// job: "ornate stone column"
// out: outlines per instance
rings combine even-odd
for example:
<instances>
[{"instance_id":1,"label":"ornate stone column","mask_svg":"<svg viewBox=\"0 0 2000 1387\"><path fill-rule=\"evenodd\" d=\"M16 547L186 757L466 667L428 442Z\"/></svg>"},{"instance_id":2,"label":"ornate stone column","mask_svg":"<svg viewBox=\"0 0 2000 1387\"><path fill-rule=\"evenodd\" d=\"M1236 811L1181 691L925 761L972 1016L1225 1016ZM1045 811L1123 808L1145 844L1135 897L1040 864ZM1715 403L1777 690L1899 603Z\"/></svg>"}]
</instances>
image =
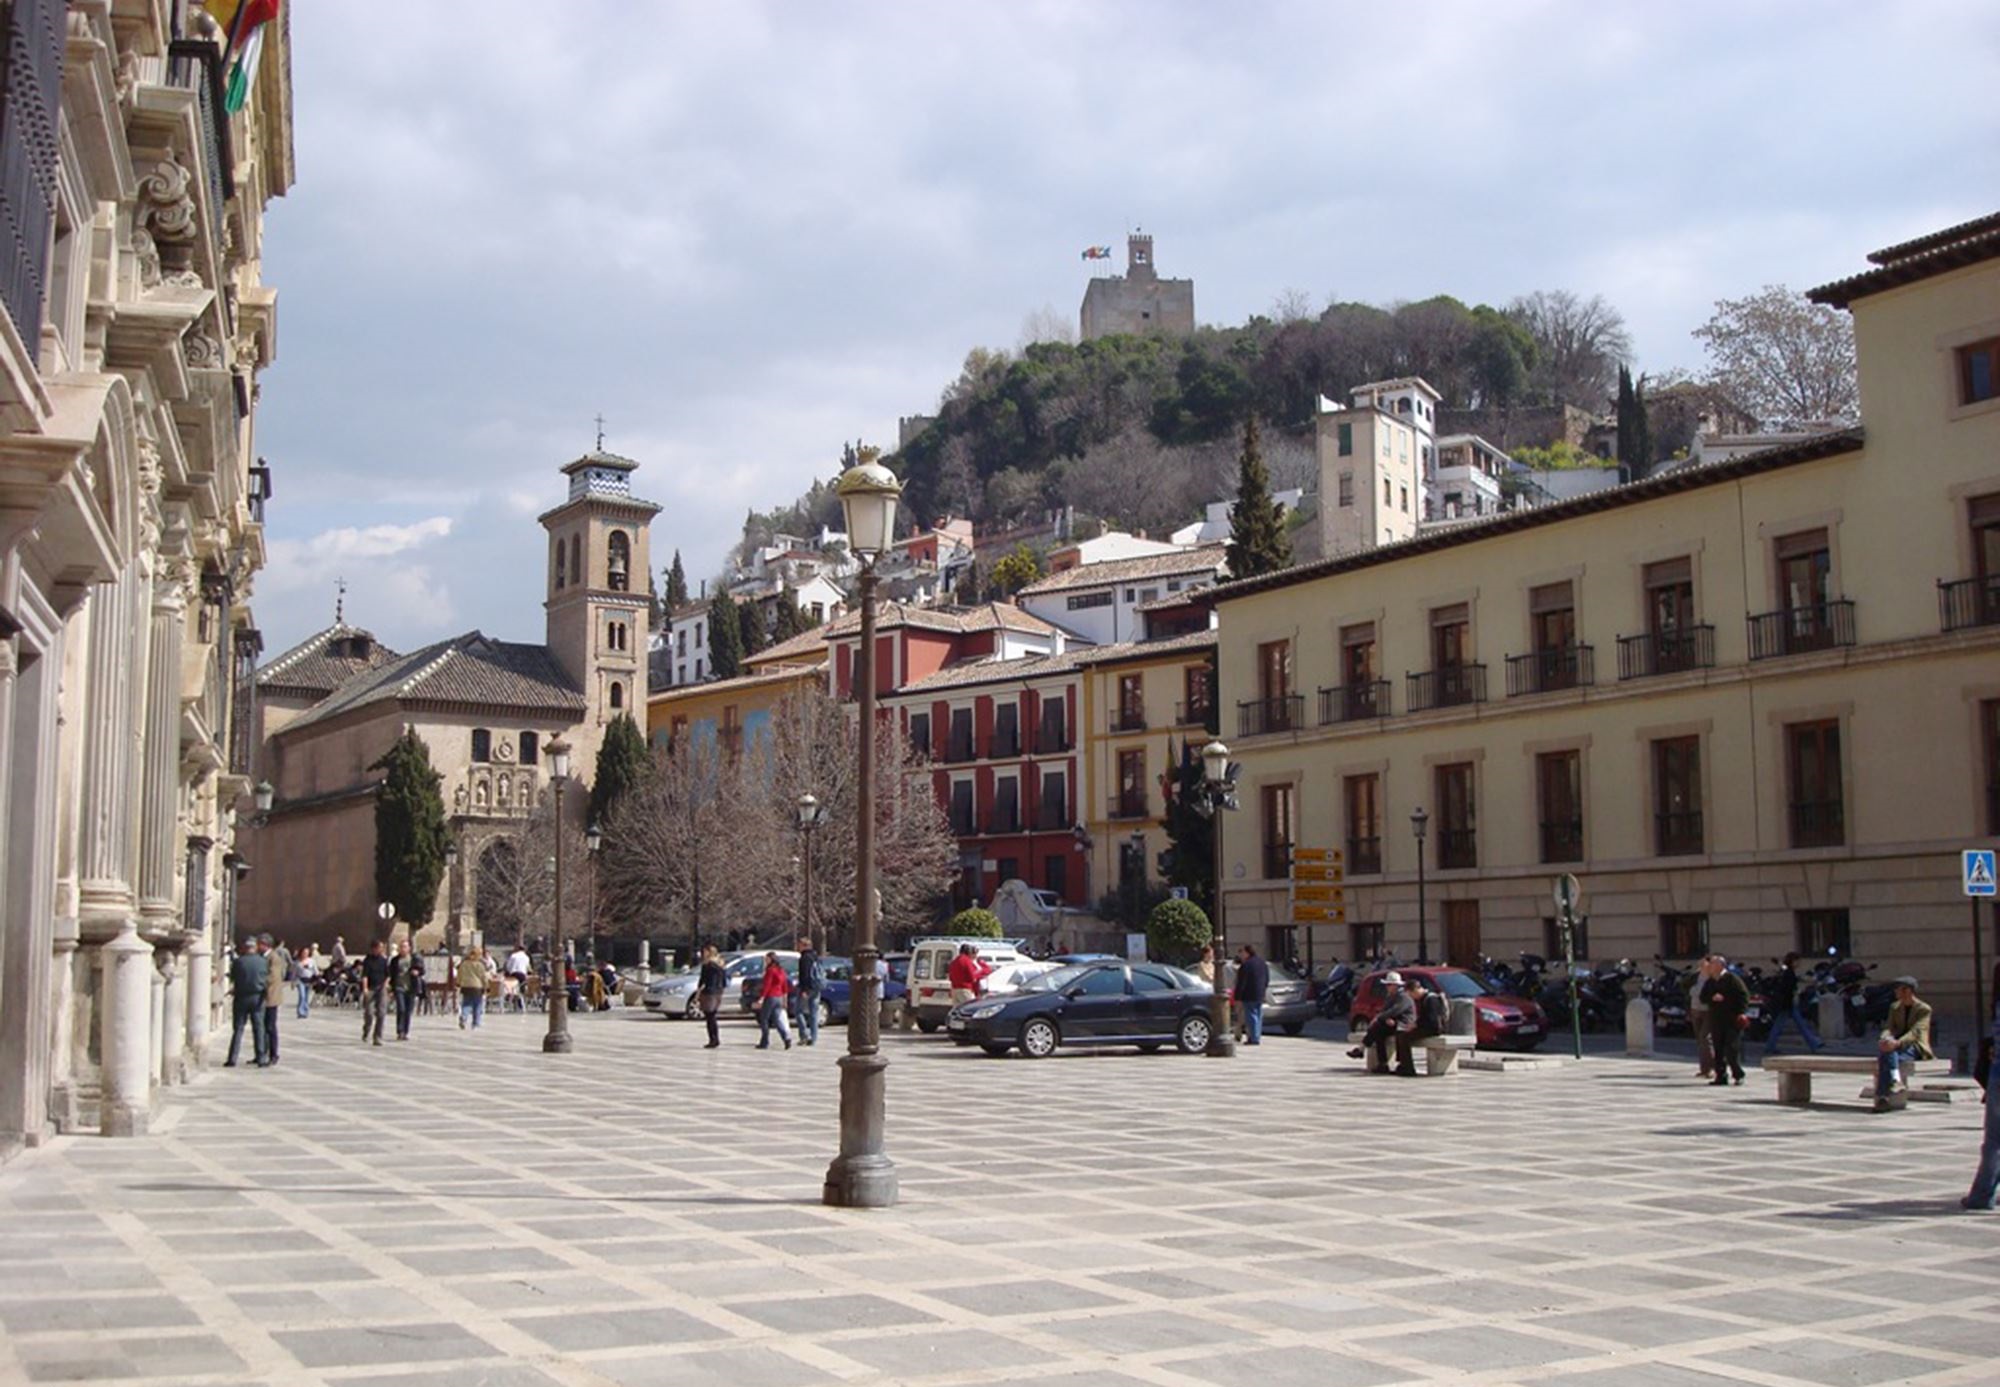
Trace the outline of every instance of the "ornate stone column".
<instances>
[{"instance_id":1,"label":"ornate stone column","mask_svg":"<svg viewBox=\"0 0 2000 1387\"><path fill-rule=\"evenodd\" d=\"M159 964L159 951L156 946L149 955L148 999L147 1028L148 1057L147 1064L148 1090L157 1089L164 1081L164 1046L162 1042L165 1010L165 979Z\"/></svg>"},{"instance_id":2,"label":"ornate stone column","mask_svg":"<svg viewBox=\"0 0 2000 1387\"><path fill-rule=\"evenodd\" d=\"M153 1040L151 990L156 973L152 965L153 949L140 939L137 918L128 918L116 936L101 946L100 1008L102 1071L100 1132L107 1137L142 1136L148 1128L151 1110L150 1069Z\"/></svg>"},{"instance_id":3,"label":"ornate stone column","mask_svg":"<svg viewBox=\"0 0 2000 1387\"><path fill-rule=\"evenodd\" d=\"M135 562L115 582L103 585L92 594L88 641L78 854L80 909L87 935L111 936L133 908L133 835L136 825L130 798L138 738L133 723L136 700L132 671L144 648L138 644L133 598L143 582Z\"/></svg>"},{"instance_id":4,"label":"ornate stone column","mask_svg":"<svg viewBox=\"0 0 2000 1387\"><path fill-rule=\"evenodd\" d=\"M171 1085L185 1083L184 1046L187 1029L187 985L186 972L180 953L175 950L161 949L156 952L156 968L163 980L160 1027L161 1077L164 1083Z\"/></svg>"},{"instance_id":5,"label":"ornate stone column","mask_svg":"<svg viewBox=\"0 0 2000 1387\"><path fill-rule=\"evenodd\" d=\"M183 835L179 813L181 665L185 622L184 561L164 558L154 578L150 616L142 751L138 887L139 910L147 935L157 938L176 927L176 882Z\"/></svg>"},{"instance_id":6,"label":"ornate stone column","mask_svg":"<svg viewBox=\"0 0 2000 1387\"><path fill-rule=\"evenodd\" d=\"M76 1131L79 1119L76 1085L76 1061L75 1010L77 1003L75 980L79 939L76 918L58 916L53 943L52 1005L55 1021L51 1063L50 1119L59 1133Z\"/></svg>"},{"instance_id":7,"label":"ornate stone column","mask_svg":"<svg viewBox=\"0 0 2000 1387\"><path fill-rule=\"evenodd\" d=\"M214 928L207 926L191 935L184 956L186 1003L185 1048L184 1059L187 1066L197 1068L206 1063L206 1049L211 1031L213 949L211 941Z\"/></svg>"}]
</instances>

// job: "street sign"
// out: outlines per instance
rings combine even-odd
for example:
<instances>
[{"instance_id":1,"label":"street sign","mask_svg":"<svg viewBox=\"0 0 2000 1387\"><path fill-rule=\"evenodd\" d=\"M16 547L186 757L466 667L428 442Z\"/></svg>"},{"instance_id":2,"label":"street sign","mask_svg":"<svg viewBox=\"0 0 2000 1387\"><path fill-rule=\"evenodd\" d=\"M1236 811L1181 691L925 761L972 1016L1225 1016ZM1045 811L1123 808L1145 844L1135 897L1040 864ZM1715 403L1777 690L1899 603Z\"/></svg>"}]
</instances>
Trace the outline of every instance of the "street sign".
<instances>
[{"instance_id":1,"label":"street sign","mask_svg":"<svg viewBox=\"0 0 2000 1387\"><path fill-rule=\"evenodd\" d=\"M1296 904L1293 909L1293 918L1296 923L1309 924L1344 924L1346 919L1344 905L1326 905Z\"/></svg>"},{"instance_id":2,"label":"street sign","mask_svg":"<svg viewBox=\"0 0 2000 1387\"><path fill-rule=\"evenodd\" d=\"M1314 848L1293 848L1292 853L1292 860L1294 864L1303 863L1324 863L1333 860L1330 850Z\"/></svg>"},{"instance_id":3,"label":"street sign","mask_svg":"<svg viewBox=\"0 0 2000 1387\"><path fill-rule=\"evenodd\" d=\"M1975 898L1996 896L1996 851L1991 849L1963 850L1962 857L1962 878L1963 892L1966 896Z\"/></svg>"},{"instance_id":4,"label":"street sign","mask_svg":"<svg viewBox=\"0 0 2000 1387\"><path fill-rule=\"evenodd\" d=\"M378 905L378 917L385 921L392 920L396 914L396 906L390 902L383 902Z\"/></svg>"},{"instance_id":5,"label":"street sign","mask_svg":"<svg viewBox=\"0 0 2000 1387\"><path fill-rule=\"evenodd\" d=\"M1183 900L1189 899L1189 888L1182 886L1175 886L1170 888L1170 895L1172 899Z\"/></svg>"},{"instance_id":6,"label":"street sign","mask_svg":"<svg viewBox=\"0 0 2000 1387\"><path fill-rule=\"evenodd\" d=\"M1298 865L1292 869L1292 879L1296 882L1339 882L1344 880L1344 869L1337 865Z\"/></svg>"},{"instance_id":7,"label":"street sign","mask_svg":"<svg viewBox=\"0 0 2000 1387\"><path fill-rule=\"evenodd\" d=\"M1294 886L1294 897L1296 901L1318 903L1344 903L1344 888L1336 885L1302 883Z\"/></svg>"},{"instance_id":8,"label":"street sign","mask_svg":"<svg viewBox=\"0 0 2000 1387\"><path fill-rule=\"evenodd\" d=\"M1553 891L1553 899L1558 917L1575 913L1580 906L1581 898L1581 886L1575 874L1565 873L1556 879Z\"/></svg>"}]
</instances>

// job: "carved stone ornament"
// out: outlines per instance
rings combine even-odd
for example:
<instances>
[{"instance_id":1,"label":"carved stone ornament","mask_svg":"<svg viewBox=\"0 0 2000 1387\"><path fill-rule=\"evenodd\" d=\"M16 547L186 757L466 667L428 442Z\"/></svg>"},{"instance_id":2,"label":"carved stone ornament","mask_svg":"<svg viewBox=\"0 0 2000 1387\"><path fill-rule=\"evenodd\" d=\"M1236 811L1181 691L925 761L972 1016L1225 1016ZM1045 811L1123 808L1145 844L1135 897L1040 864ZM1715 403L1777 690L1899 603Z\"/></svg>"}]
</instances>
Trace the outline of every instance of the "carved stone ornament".
<instances>
[{"instance_id":1,"label":"carved stone ornament","mask_svg":"<svg viewBox=\"0 0 2000 1387\"><path fill-rule=\"evenodd\" d=\"M136 49L128 48L120 52L115 73L115 87L117 98L122 105L129 102L138 83L139 77L139 55Z\"/></svg>"},{"instance_id":2,"label":"carved stone ornament","mask_svg":"<svg viewBox=\"0 0 2000 1387\"><path fill-rule=\"evenodd\" d=\"M492 748L492 755L496 761L504 763L513 761L514 751L512 744L503 740L495 743Z\"/></svg>"},{"instance_id":3,"label":"carved stone ornament","mask_svg":"<svg viewBox=\"0 0 2000 1387\"><path fill-rule=\"evenodd\" d=\"M258 341L255 334L246 333L237 337L233 345L234 364L236 369L253 371L257 368L259 361Z\"/></svg>"},{"instance_id":4,"label":"carved stone ornament","mask_svg":"<svg viewBox=\"0 0 2000 1387\"><path fill-rule=\"evenodd\" d=\"M166 279L179 283L191 276L195 239L195 202L189 191L193 173L170 156L157 162L138 182L138 202L134 220L134 247L140 261L142 284L150 288Z\"/></svg>"},{"instance_id":5,"label":"carved stone ornament","mask_svg":"<svg viewBox=\"0 0 2000 1387\"><path fill-rule=\"evenodd\" d=\"M142 496L150 498L159 492L162 481L162 469L160 449L156 440L149 435L141 433L137 440L137 456L138 460L137 483Z\"/></svg>"},{"instance_id":6,"label":"carved stone ornament","mask_svg":"<svg viewBox=\"0 0 2000 1387\"><path fill-rule=\"evenodd\" d=\"M197 329L190 329L183 338L186 360L189 367L199 369L220 369L224 365L221 345L215 338Z\"/></svg>"}]
</instances>

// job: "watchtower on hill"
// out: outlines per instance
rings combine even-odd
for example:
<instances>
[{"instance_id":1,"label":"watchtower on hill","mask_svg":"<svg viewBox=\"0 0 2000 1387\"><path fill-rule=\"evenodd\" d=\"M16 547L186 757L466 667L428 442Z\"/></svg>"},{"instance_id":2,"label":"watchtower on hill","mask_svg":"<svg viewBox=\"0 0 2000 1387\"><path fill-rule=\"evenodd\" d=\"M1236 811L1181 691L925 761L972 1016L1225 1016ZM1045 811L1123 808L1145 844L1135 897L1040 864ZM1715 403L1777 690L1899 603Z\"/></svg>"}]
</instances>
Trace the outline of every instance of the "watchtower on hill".
<instances>
[{"instance_id":1,"label":"watchtower on hill","mask_svg":"<svg viewBox=\"0 0 2000 1387\"><path fill-rule=\"evenodd\" d=\"M1088 283L1080 312L1081 337L1087 341L1114 334L1188 335L1195 328L1193 280L1160 278L1156 271L1153 236L1136 231L1128 237L1128 266L1125 275L1094 278Z\"/></svg>"}]
</instances>

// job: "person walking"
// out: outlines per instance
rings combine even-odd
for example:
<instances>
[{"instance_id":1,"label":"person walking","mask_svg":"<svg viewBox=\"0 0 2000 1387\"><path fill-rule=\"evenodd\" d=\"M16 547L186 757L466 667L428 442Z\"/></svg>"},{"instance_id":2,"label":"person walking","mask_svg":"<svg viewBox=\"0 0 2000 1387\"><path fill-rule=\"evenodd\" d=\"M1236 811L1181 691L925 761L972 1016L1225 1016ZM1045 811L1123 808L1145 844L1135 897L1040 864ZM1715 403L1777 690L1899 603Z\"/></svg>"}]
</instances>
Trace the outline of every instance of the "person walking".
<instances>
[{"instance_id":1,"label":"person walking","mask_svg":"<svg viewBox=\"0 0 2000 1387\"><path fill-rule=\"evenodd\" d=\"M371 941L368 953L360 962L361 1003L363 1015L363 1042L380 1046L386 1015L391 965L383 940Z\"/></svg>"},{"instance_id":2,"label":"person walking","mask_svg":"<svg viewBox=\"0 0 2000 1387\"><path fill-rule=\"evenodd\" d=\"M1781 968L1767 980L1765 991L1766 1001L1774 1016L1765 1043L1764 1052L1767 1057L1778 1053L1778 1042L1783 1029L1788 1022L1814 1053L1824 1048L1824 1043L1803 1012L1804 995L1796 970L1800 955L1794 951L1785 955Z\"/></svg>"},{"instance_id":3,"label":"person walking","mask_svg":"<svg viewBox=\"0 0 2000 1387\"><path fill-rule=\"evenodd\" d=\"M706 1049L719 1048L719 1014L727 983L727 976L713 943L702 946L700 967L697 985L697 1004L706 1024L707 1036Z\"/></svg>"},{"instance_id":4,"label":"person walking","mask_svg":"<svg viewBox=\"0 0 2000 1387\"><path fill-rule=\"evenodd\" d=\"M478 1028L482 1023L490 975L489 965L483 947L473 946L459 963L455 979L461 998L459 1029Z\"/></svg>"},{"instance_id":5,"label":"person walking","mask_svg":"<svg viewBox=\"0 0 2000 1387\"><path fill-rule=\"evenodd\" d=\"M1931 1059L1932 1008L1918 997L1918 982L1913 976L1905 975L1894 980L1896 999L1878 1040L1878 1065L1873 1109L1878 1112L1900 1109L1906 1105L1907 1082L1901 1076L1902 1061Z\"/></svg>"},{"instance_id":6,"label":"person walking","mask_svg":"<svg viewBox=\"0 0 2000 1387\"><path fill-rule=\"evenodd\" d=\"M272 935L262 934L259 938L259 949L266 956L267 976L264 1008L261 1019L265 1034L265 1056L268 1064L275 1065L279 1058L278 1031L278 1012L284 1001L284 989L292 974L293 962L290 952L281 944L274 943Z\"/></svg>"},{"instance_id":7,"label":"person walking","mask_svg":"<svg viewBox=\"0 0 2000 1387\"><path fill-rule=\"evenodd\" d=\"M232 1037L224 1068L238 1065L242 1039L246 1026L251 1031L254 1064L258 1067L267 1067L262 1014L268 981L268 963L250 938L240 941L237 955L231 960L230 977L232 1000Z\"/></svg>"},{"instance_id":8,"label":"person walking","mask_svg":"<svg viewBox=\"0 0 2000 1387\"><path fill-rule=\"evenodd\" d=\"M391 963L390 984L395 1006L397 1040L402 1041L409 1038L412 1019L424 986L424 975L422 961L413 954L408 940L398 941L396 954Z\"/></svg>"},{"instance_id":9,"label":"person walking","mask_svg":"<svg viewBox=\"0 0 2000 1387\"><path fill-rule=\"evenodd\" d=\"M1692 976L1686 983L1687 1009L1691 1031L1697 1049L1698 1077L1709 1080L1714 1074L1714 1048L1713 1035L1709 1025L1709 1013L1707 988L1713 977L1708 959L1704 957L1696 963Z\"/></svg>"},{"instance_id":10,"label":"person walking","mask_svg":"<svg viewBox=\"0 0 2000 1387\"><path fill-rule=\"evenodd\" d=\"M307 1019L310 1011L313 986L320 973L316 944L309 943L303 952L294 959L294 971L297 988L296 1014L298 1019Z\"/></svg>"},{"instance_id":11,"label":"person walking","mask_svg":"<svg viewBox=\"0 0 2000 1387\"><path fill-rule=\"evenodd\" d=\"M761 1037L757 1048L768 1049L771 1030L776 1029L787 1050L793 1047L786 1007L787 998L792 990L791 981L775 952L767 952L759 993L759 1021Z\"/></svg>"},{"instance_id":12,"label":"person walking","mask_svg":"<svg viewBox=\"0 0 2000 1387\"><path fill-rule=\"evenodd\" d=\"M1421 977L1412 976L1407 989L1414 1006L1414 1021L1407 1029L1399 1030L1395 1038L1397 1064L1393 1072L1402 1077L1418 1077L1413 1058L1414 1044L1428 1038L1445 1034L1449 1020L1449 1005L1441 990L1430 990Z\"/></svg>"},{"instance_id":13,"label":"person walking","mask_svg":"<svg viewBox=\"0 0 2000 1387\"><path fill-rule=\"evenodd\" d=\"M331 952L331 968L336 974L344 971L348 965L349 957L344 944L344 937L336 935Z\"/></svg>"},{"instance_id":14,"label":"person walking","mask_svg":"<svg viewBox=\"0 0 2000 1387\"><path fill-rule=\"evenodd\" d=\"M1416 1012L1414 1001L1404 989L1404 980L1399 972L1390 971L1381 978L1385 994L1382 1008L1368 1026L1361 1046L1347 1051L1349 1058L1364 1058L1365 1051L1372 1048L1375 1053L1374 1069L1385 1072L1390 1069L1389 1047L1397 1031L1414 1024Z\"/></svg>"},{"instance_id":15,"label":"person walking","mask_svg":"<svg viewBox=\"0 0 2000 1387\"><path fill-rule=\"evenodd\" d=\"M1726 958L1714 953L1708 960L1712 977L1703 985L1709 1005L1709 1020L1715 1053L1715 1073L1711 1086L1726 1086L1732 1081L1740 1086L1745 1075L1741 1063L1742 1043L1750 997L1747 986L1740 975L1728 968Z\"/></svg>"},{"instance_id":16,"label":"person walking","mask_svg":"<svg viewBox=\"0 0 2000 1387\"><path fill-rule=\"evenodd\" d=\"M1269 986L1269 965L1248 942L1239 948L1235 996L1241 1011L1246 1045L1260 1045L1263 1028L1263 1009Z\"/></svg>"},{"instance_id":17,"label":"person walking","mask_svg":"<svg viewBox=\"0 0 2000 1387\"><path fill-rule=\"evenodd\" d=\"M798 965L797 1017L801 1044L811 1046L815 1044L818 1036L819 1009L825 981L825 974L821 957L808 936L802 945Z\"/></svg>"},{"instance_id":18,"label":"person walking","mask_svg":"<svg viewBox=\"0 0 2000 1387\"><path fill-rule=\"evenodd\" d=\"M1980 1041L1974 1073L1984 1090L1985 1114L1980 1158L1971 1187L1960 1205L1968 1211L1993 1211L1996 1207L1996 1196L2000 1196L2000 1065L1995 1064L1996 1050L2000 1050L2000 962L1995 963L1989 993L1993 1006L1988 1032Z\"/></svg>"},{"instance_id":19,"label":"person walking","mask_svg":"<svg viewBox=\"0 0 2000 1387\"><path fill-rule=\"evenodd\" d=\"M519 941L505 959L504 973L511 986L505 994L506 1009L526 1014L526 987L532 964L528 953Z\"/></svg>"}]
</instances>

